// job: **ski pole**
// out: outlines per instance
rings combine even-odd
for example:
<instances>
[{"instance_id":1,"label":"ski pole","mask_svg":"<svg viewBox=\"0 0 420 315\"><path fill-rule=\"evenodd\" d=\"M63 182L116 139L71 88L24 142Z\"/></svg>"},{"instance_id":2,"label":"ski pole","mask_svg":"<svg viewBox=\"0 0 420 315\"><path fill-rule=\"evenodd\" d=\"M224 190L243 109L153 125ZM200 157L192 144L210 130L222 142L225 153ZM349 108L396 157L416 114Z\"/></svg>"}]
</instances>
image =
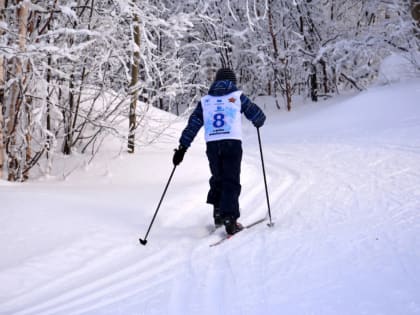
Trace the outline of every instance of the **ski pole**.
<instances>
[{"instance_id":1,"label":"ski pole","mask_svg":"<svg viewBox=\"0 0 420 315\"><path fill-rule=\"evenodd\" d=\"M259 129L258 127L257 130L259 145L261 159L262 167L263 174L265 187L266 197L268 209L269 221L268 226L271 227L275 224L272 221L270 205L269 198L267 183L265 169L263 157L263 154L261 140Z\"/></svg>"},{"instance_id":2,"label":"ski pole","mask_svg":"<svg viewBox=\"0 0 420 315\"><path fill-rule=\"evenodd\" d=\"M156 210L150 224L144 239L139 238L140 244L145 245L147 244L147 238L153 224L158 212L165 195L171 180L175 171L176 167L176 165L174 165L174 166L171 173L166 185L163 193L159 202Z\"/></svg>"}]
</instances>

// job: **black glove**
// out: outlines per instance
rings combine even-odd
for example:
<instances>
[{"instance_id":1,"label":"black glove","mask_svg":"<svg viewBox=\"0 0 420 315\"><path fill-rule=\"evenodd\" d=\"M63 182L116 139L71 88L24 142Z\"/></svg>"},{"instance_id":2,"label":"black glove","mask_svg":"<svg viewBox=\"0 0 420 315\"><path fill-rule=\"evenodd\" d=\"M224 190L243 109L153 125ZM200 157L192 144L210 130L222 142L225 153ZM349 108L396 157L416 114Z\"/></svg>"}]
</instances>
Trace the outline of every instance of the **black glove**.
<instances>
[{"instance_id":1,"label":"black glove","mask_svg":"<svg viewBox=\"0 0 420 315\"><path fill-rule=\"evenodd\" d=\"M266 119L266 116L261 112L252 123L253 123L253 124L256 128L260 128L264 123Z\"/></svg>"},{"instance_id":2,"label":"black glove","mask_svg":"<svg viewBox=\"0 0 420 315\"><path fill-rule=\"evenodd\" d=\"M179 165L182 161L184 156L187 149L187 148L181 145L179 145L178 149L173 150L175 151L173 158L173 163L175 166Z\"/></svg>"}]
</instances>

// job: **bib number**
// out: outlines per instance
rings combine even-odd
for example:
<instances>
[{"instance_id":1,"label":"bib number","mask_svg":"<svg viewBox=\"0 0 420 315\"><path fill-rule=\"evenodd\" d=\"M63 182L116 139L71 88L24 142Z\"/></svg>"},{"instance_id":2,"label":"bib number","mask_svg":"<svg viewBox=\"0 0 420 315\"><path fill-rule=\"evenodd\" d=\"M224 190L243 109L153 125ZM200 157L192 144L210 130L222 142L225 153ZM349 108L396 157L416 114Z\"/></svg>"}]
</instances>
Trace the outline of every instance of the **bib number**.
<instances>
[{"instance_id":1,"label":"bib number","mask_svg":"<svg viewBox=\"0 0 420 315\"><path fill-rule=\"evenodd\" d=\"M214 120L213 121L213 126L216 128L220 128L224 126L225 124L225 120L224 122L225 115L221 113L218 113L213 116Z\"/></svg>"}]
</instances>

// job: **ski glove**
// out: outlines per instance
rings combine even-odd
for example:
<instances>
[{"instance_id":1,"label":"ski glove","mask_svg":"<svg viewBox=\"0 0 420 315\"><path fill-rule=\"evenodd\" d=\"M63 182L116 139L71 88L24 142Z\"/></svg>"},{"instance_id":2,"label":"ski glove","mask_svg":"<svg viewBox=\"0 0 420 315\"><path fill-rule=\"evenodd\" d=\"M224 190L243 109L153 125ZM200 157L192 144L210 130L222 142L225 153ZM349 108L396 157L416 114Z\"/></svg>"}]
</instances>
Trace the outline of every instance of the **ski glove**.
<instances>
[{"instance_id":1,"label":"ski glove","mask_svg":"<svg viewBox=\"0 0 420 315\"><path fill-rule=\"evenodd\" d=\"M256 119L252 121L253 125L257 128L258 128L262 127L266 119L266 116L261 112L257 117Z\"/></svg>"},{"instance_id":2,"label":"ski glove","mask_svg":"<svg viewBox=\"0 0 420 315\"><path fill-rule=\"evenodd\" d=\"M181 145L180 144L178 148L174 150L175 152L173 158L173 163L175 166L179 165L182 161L184 156L187 149L187 148Z\"/></svg>"}]
</instances>

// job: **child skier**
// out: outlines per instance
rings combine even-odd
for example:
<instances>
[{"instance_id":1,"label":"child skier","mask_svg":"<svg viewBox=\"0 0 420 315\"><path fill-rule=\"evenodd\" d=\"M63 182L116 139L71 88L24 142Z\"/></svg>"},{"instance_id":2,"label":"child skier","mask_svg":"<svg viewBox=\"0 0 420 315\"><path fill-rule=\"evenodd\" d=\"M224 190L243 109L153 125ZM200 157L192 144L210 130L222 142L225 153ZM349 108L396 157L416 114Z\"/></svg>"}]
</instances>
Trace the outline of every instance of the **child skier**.
<instances>
[{"instance_id":1,"label":"child skier","mask_svg":"<svg viewBox=\"0 0 420 315\"><path fill-rule=\"evenodd\" d=\"M180 145L175 151L173 158L173 164L177 167L182 161L185 153L203 124L205 129L206 153L209 161L211 176L209 181L210 187L207 198L207 203L212 204L214 221L216 226L224 225L228 235L232 235L240 231L244 227L236 221L240 217L239 204L239 197L241 189L240 180L240 174L242 155L242 137L241 116L242 112L247 119L251 121L256 128L260 128L264 123L266 118L262 110L240 91L236 86L236 75L230 68L222 68L217 71L215 79L210 88L208 94L202 98L190 116L186 127L183 131L179 141Z\"/></svg>"}]
</instances>

